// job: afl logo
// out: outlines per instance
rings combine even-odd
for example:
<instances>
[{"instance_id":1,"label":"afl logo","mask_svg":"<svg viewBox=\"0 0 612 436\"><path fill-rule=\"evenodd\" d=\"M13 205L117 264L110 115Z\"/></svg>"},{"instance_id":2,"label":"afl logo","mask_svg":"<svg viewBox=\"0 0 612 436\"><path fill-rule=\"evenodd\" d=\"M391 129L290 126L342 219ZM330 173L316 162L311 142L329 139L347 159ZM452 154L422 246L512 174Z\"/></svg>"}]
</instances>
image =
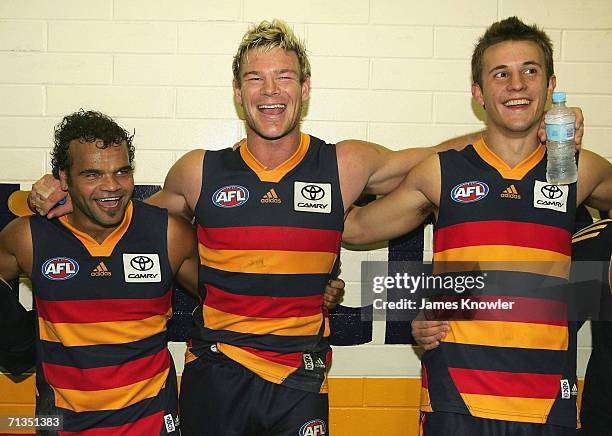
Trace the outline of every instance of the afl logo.
<instances>
[{"instance_id":1,"label":"afl logo","mask_svg":"<svg viewBox=\"0 0 612 436\"><path fill-rule=\"evenodd\" d=\"M218 189L212 196L212 201L216 206L224 208L229 208L241 206L246 203L249 197L249 191L244 187L237 185L229 185Z\"/></svg>"},{"instance_id":2,"label":"afl logo","mask_svg":"<svg viewBox=\"0 0 612 436\"><path fill-rule=\"evenodd\" d=\"M316 420L312 420L306 423L300 428L299 433L300 436L326 436L326 426L323 420L318 419Z\"/></svg>"},{"instance_id":3,"label":"afl logo","mask_svg":"<svg viewBox=\"0 0 612 436\"><path fill-rule=\"evenodd\" d=\"M41 272L48 280L66 280L71 278L77 274L79 269L78 263L72 259L63 257L56 257L48 260L42 265Z\"/></svg>"},{"instance_id":4,"label":"afl logo","mask_svg":"<svg viewBox=\"0 0 612 436\"><path fill-rule=\"evenodd\" d=\"M466 203L475 202L480 200L487 196L489 189L488 185L483 182L477 181L468 181L455 186L451 192L451 198L456 202L462 203Z\"/></svg>"}]
</instances>

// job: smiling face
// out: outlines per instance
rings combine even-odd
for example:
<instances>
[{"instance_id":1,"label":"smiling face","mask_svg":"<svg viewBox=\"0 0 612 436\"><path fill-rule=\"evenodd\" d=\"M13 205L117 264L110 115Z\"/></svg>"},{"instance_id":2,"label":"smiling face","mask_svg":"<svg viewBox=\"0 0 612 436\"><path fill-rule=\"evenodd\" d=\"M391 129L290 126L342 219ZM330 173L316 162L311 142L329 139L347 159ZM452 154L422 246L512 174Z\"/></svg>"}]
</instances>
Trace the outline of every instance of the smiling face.
<instances>
[{"instance_id":1,"label":"smiling face","mask_svg":"<svg viewBox=\"0 0 612 436\"><path fill-rule=\"evenodd\" d=\"M488 116L487 127L511 137L519 137L531 132L537 132L548 96L554 89L556 82L555 75L547 81L546 76L544 56L541 50L535 43L527 41L514 41L510 40L493 45L486 49L484 53L482 67L482 88L477 84L472 84L472 94L477 101L485 107Z\"/></svg>"},{"instance_id":2,"label":"smiling face","mask_svg":"<svg viewBox=\"0 0 612 436\"><path fill-rule=\"evenodd\" d=\"M287 51L281 48L275 48L270 50L256 49L250 50L245 58L240 70L241 83L234 82L234 93L236 100L243 108L247 125L247 133L254 134L266 140L277 140L292 134L299 134L299 124L301 116L302 104L309 96L310 79L305 77L304 83L300 83L300 68L296 54L292 51Z\"/></svg>"},{"instance_id":3,"label":"smiling face","mask_svg":"<svg viewBox=\"0 0 612 436\"><path fill-rule=\"evenodd\" d=\"M70 142L71 167L68 174L64 169L59 172L62 190L68 190L73 203L73 211L71 219L73 225L91 235L110 234L123 219L126 208L132 196L134 187L133 172L125 142L120 145L111 145L101 149L104 143L100 140L89 142L76 139Z\"/></svg>"}]
</instances>

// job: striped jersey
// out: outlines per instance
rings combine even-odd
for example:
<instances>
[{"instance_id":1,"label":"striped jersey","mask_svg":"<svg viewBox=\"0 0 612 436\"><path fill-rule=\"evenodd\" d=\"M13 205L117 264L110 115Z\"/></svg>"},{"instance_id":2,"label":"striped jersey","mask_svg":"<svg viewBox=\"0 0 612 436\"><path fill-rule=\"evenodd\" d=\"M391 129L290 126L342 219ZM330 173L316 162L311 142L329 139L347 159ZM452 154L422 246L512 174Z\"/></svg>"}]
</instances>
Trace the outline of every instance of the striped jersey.
<instances>
[{"instance_id":1,"label":"striped jersey","mask_svg":"<svg viewBox=\"0 0 612 436\"><path fill-rule=\"evenodd\" d=\"M124 219L115 231L101 244L72 226L66 217L50 220L36 216L30 218L33 243L33 267L31 276L38 319L38 341L36 378L37 396L37 415L63 415L63 435L103 435L166 434L173 430L177 407L177 390L174 366L167 347L166 324L171 315L171 285L173 274L168 260L167 239L167 211L135 201L129 204Z\"/></svg>"},{"instance_id":2,"label":"striped jersey","mask_svg":"<svg viewBox=\"0 0 612 436\"><path fill-rule=\"evenodd\" d=\"M199 245L200 267L201 312L196 315L197 330L193 335L187 362L213 343L224 354L266 380L293 388L314 392L327 392L326 374L332 357L328 342L329 328L327 313L323 306L323 292L338 257L343 221L343 206L340 191L335 146L303 133L299 147L293 156L280 166L272 170L265 169L249 151L244 143L236 150L225 150L205 153L203 169L203 184L195 212Z\"/></svg>"},{"instance_id":3,"label":"striped jersey","mask_svg":"<svg viewBox=\"0 0 612 436\"><path fill-rule=\"evenodd\" d=\"M524 161L511 168L497 156L481 140L459 152L453 150L440 154L441 188L439 215L434 228L434 271L454 277L472 275L479 270L485 284L484 289L449 297L469 301L450 321L451 331L437 349L426 352L422 359L423 371L422 410L462 413L482 418L533 423L548 423L576 428L575 329L568 326L567 292L564 288L569 271L576 202L576 185L556 186L546 183L546 148L542 144Z\"/></svg>"}]
</instances>

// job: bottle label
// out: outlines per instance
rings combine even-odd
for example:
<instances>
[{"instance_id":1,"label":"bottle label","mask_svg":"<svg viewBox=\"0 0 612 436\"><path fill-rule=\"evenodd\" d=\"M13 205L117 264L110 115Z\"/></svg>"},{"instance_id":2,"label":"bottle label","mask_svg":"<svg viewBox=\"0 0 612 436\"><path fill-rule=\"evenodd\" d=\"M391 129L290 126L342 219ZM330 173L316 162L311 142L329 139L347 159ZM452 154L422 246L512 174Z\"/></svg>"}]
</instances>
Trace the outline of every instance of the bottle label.
<instances>
[{"instance_id":1,"label":"bottle label","mask_svg":"<svg viewBox=\"0 0 612 436\"><path fill-rule=\"evenodd\" d=\"M547 124L546 129L547 141L562 141L573 140L575 135L575 128L574 123L569 123L565 124Z\"/></svg>"}]
</instances>

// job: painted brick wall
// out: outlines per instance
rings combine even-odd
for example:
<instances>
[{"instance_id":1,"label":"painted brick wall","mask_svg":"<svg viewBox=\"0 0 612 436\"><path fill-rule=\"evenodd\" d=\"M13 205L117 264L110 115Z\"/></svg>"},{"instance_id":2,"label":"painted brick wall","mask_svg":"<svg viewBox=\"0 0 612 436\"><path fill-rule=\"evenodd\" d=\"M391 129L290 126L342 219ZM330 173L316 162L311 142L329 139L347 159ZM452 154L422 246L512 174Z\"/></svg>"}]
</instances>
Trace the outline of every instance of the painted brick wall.
<instances>
[{"instance_id":1,"label":"painted brick wall","mask_svg":"<svg viewBox=\"0 0 612 436\"><path fill-rule=\"evenodd\" d=\"M81 107L100 110L116 117L121 124L136 131L137 161L136 183L160 184L172 163L187 150L197 147L216 149L231 145L245 134L231 95L231 58L248 23L278 17L287 20L306 41L313 68L312 95L302 129L330 141L351 138L372 140L394 149L436 143L444 139L481 128L483 115L470 101L469 58L476 37L492 22L513 14L544 27L554 41L558 89L568 92L570 105L582 106L586 119L585 146L612 159L612 47L612 4L607 0L443 0L418 1L396 0L277 1L269 0L87 0L1 0L0 11L0 183L20 183L26 188L49 168L48 151L54 124L64 115ZM412 348L404 345L384 345L384 322L374 323L372 343L337 349L333 373L336 377L419 377L419 360ZM359 306L360 260L387 260L386 248L380 245L376 251L344 251L343 275L348 281L347 305ZM582 376L590 349L589 332L581 332L578 370ZM181 355L182 344L173 344L174 353Z\"/></svg>"}]
</instances>

